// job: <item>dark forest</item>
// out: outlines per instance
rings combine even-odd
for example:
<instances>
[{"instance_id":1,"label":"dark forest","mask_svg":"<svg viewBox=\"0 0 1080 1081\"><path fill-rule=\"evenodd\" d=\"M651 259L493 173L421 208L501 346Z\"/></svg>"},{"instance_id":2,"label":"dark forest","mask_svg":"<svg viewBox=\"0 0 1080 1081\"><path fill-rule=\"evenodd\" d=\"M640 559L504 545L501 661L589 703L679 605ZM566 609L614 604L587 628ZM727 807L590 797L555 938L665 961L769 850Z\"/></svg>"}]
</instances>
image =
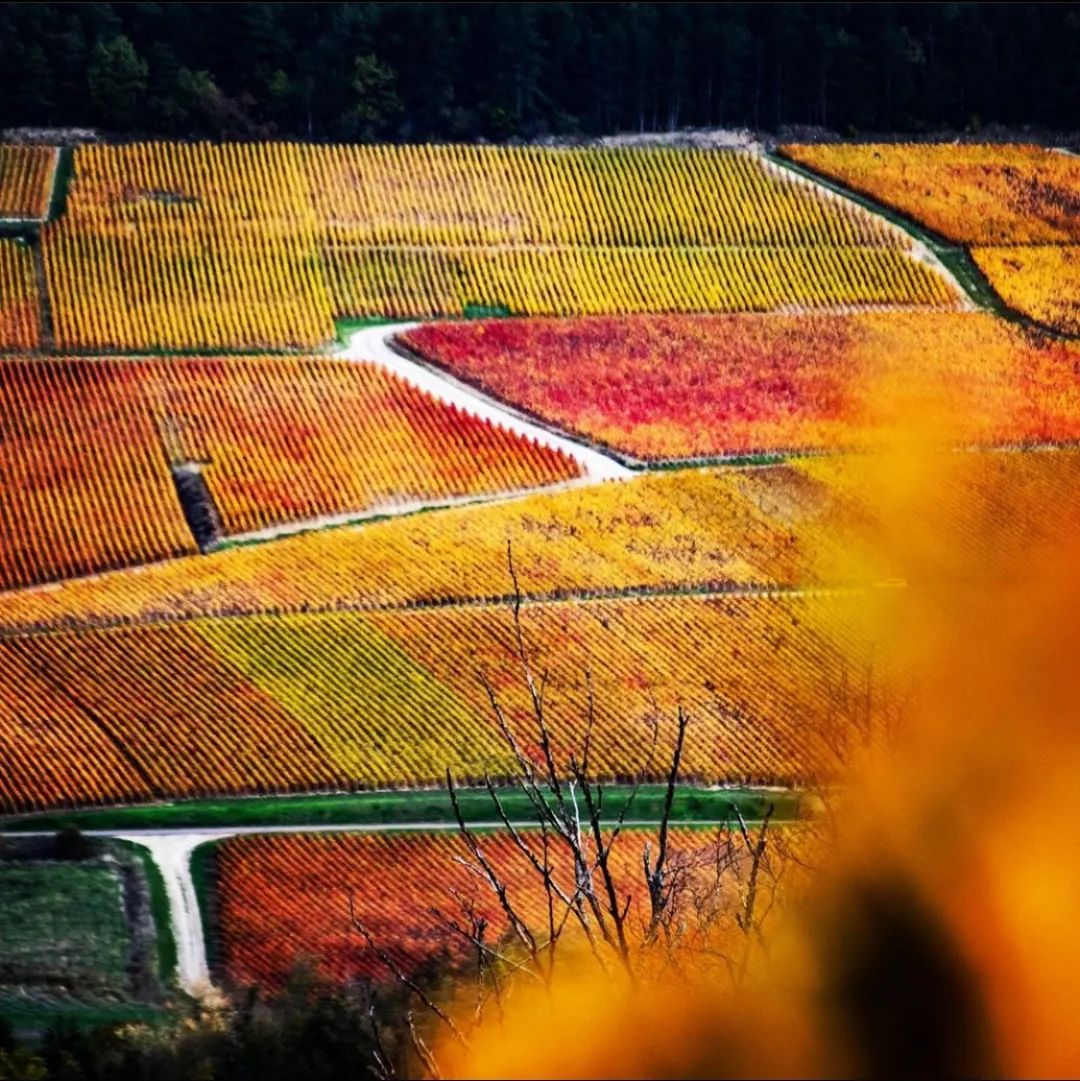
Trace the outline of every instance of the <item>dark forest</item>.
<instances>
[{"instance_id":1,"label":"dark forest","mask_svg":"<svg viewBox=\"0 0 1080 1081\"><path fill-rule=\"evenodd\" d=\"M290 136L318 140L498 140L741 125L768 131L786 125L816 125L849 135L871 132L977 131L988 124L1062 129L1080 117L1080 4L575 4L7 3L0 6L0 126L86 126L111 134L242 139Z\"/></svg>"}]
</instances>

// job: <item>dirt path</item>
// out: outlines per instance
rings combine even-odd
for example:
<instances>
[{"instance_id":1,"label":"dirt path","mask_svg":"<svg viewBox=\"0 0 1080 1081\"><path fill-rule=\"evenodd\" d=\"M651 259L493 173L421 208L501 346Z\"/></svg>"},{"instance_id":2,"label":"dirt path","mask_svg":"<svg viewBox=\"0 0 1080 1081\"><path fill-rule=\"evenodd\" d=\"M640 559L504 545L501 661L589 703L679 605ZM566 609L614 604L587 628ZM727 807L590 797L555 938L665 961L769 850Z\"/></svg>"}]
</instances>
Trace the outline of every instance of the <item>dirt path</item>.
<instances>
[{"instance_id":1,"label":"dirt path","mask_svg":"<svg viewBox=\"0 0 1080 1081\"><path fill-rule=\"evenodd\" d=\"M147 832L129 833L101 833L95 835L115 837L146 848L162 874L169 903L172 930L177 947L177 977L181 989L196 997L202 997L212 989L209 972L203 925L196 892L191 874L191 852L207 838L198 833L178 831Z\"/></svg>"},{"instance_id":2,"label":"dirt path","mask_svg":"<svg viewBox=\"0 0 1080 1081\"><path fill-rule=\"evenodd\" d=\"M369 361L378 364L417 388L469 414L525 437L542 446L560 451L577 462L586 476L596 480L626 478L636 472L599 449L561 433L490 397L463 382L409 358L406 351L391 347L390 342L395 336L417 326L413 321L373 326L359 330L350 337L349 344L337 354L348 359Z\"/></svg>"}]
</instances>

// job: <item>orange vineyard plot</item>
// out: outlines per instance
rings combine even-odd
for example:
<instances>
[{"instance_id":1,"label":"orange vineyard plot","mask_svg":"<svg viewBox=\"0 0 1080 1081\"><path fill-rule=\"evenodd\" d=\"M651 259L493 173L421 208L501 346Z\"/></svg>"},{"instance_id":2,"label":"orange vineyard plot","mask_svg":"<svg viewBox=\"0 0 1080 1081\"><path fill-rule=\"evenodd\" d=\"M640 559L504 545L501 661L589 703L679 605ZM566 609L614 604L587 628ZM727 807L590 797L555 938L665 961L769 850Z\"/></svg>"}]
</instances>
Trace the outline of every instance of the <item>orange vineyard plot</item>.
<instances>
[{"instance_id":1,"label":"orange vineyard plot","mask_svg":"<svg viewBox=\"0 0 1080 1081\"><path fill-rule=\"evenodd\" d=\"M1068 244L1080 241L1080 157L1041 147L1022 145L930 143L922 144L838 144L790 145L783 148L792 158L904 212L954 241L980 246L1050 244Z\"/></svg>"},{"instance_id":2,"label":"orange vineyard plot","mask_svg":"<svg viewBox=\"0 0 1080 1081\"><path fill-rule=\"evenodd\" d=\"M42 220L47 214L57 156L55 148L32 146L0 145L0 220Z\"/></svg>"},{"instance_id":3,"label":"orange vineyard plot","mask_svg":"<svg viewBox=\"0 0 1080 1081\"><path fill-rule=\"evenodd\" d=\"M186 797L224 793L279 793L312 786L335 787L341 777L303 728L206 646L200 637L185 625L102 631L82 636L51 636L6 640L2 645L93 720L101 738L120 749L146 786L137 796ZM106 784L107 759L100 767L89 761L80 789L64 794L72 802L89 803ZM84 750L38 734L37 748L58 771ZM48 792L29 789L22 794L42 807L58 802ZM16 692L6 684L0 695Z\"/></svg>"},{"instance_id":4,"label":"orange vineyard plot","mask_svg":"<svg viewBox=\"0 0 1080 1081\"><path fill-rule=\"evenodd\" d=\"M0 641L0 808L11 811L30 811L47 806L66 806L150 799L155 793L140 770L99 725L62 687L54 687L35 665L22 659L17 643Z\"/></svg>"},{"instance_id":5,"label":"orange vineyard plot","mask_svg":"<svg viewBox=\"0 0 1080 1081\"><path fill-rule=\"evenodd\" d=\"M60 360L0 361L0 430L5 448L3 509L0 513L0 584L12 587L195 551L169 469L190 464L200 467L225 533L238 534L300 519L414 502L487 494L575 478L577 466L567 457L444 406L373 365L327 360L238 358L217 360L133 361Z\"/></svg>"},{"instance_id":6,"label":"orange vineyard plot","mask_svg":"<svg viewBox=\"0 0 1080 1081\"><path fill-rule=\"evenodd\" d=\"M22 708L47 710L57 694L84 713L125 756L153 796L172 797L439 784L448 767L470 782L508 773L506 753L478 677L482 671L495 687L513 724L527 733L521 670L512 652L510 615L504 605L416 612L305 614L22 636L0 640L20 665L6 668L0 701L19 696L21 672L33 670L49 691ZM670 739L677 699L695 715L683 762L685 775L710 783L784 783L836 770L836 758L827 754L826 703L845 663L856 663L864 648L860 623L844 597L752 596L717 599L694 597L553 603L526 607L524 623L531 656L550 669L551 734L560 750L580 742L586 722L584 672L589 665L597 700L595 767L609 778L646 774L659 780L661 767L648 759L655 719L663 739ZM15 725L9 738L16 761L32 750L47 757L51 770L77 779L85 751L49 728L26 733ZM94 803L111 785L90 767L83 787L71 783L61 796L71 803ZM6 796L21 807L56 805L55 787L42 784Z\"/></svg>"},{"instance_id":7,"label":"orange vineyard plot","mask_svg":"<svg viewBox=\"0 0 1080 1081\"><path fill-rule=\"evenodd\" d=\"M972 255L995 289L1009 305L1036 320L1071 335L1080 336L1080 245L1059 245L973 248Z\"/></svg>"},{"instance_id":8,"label":"orange vineyard plot","mask_svg":"<svg viewBox=\"0 0 1080 1081\"><path fill-rule=\"evenodd\" d=\"M30 247L20 241L0 239L0 350L32 350L40 345L40 326L39 303Z\"/></svg>"},{"instance_id":9,"label":"orange vineyard plot","mask_svg":"<svg viewBox=\"0 0 1080 1081\"><path fill-rule=\"evenodd\" d=\"M607 777L634 776L648 764L654 722L660 725L661 745L670 745L679 703L694 715L682 759L683 776L704 782L789 784L837 767L826 755L822 740L830 690L840 684L844 667L858 667L865 639L844 600L831 597L767 596L675 597L534 605L524 611L523 626L529 653L536 670L550 673L545 700L552 741L562 759L580 745L587 709L586 671L592 678L596 709L593 755L596 770ZM479 610L471 608L372 615L369 620L483 716L492 712L479 674L495 689L506 713L532 747L528 693L516 653L512 619L506 607Z\"/></svg>"},{"instance_id":10,"label":"orange vineyard plot","mask_svg":"<svg viewBox=\"0 0 1080 1081\"><path fill-rule=\"evenodd\" d=\"M866 446L890 420L889 407L914 393L938 396L951 424L941 435L958 443L1072 442L1080 438L1080 352L1074 347L1032 336L982 313L873 312L855 315L661 316L567 320L523 320L424 325L403 335L403 342L424 358L485 391L578 434L639 459L673 459Z\"/></svg>"},{"instance_id":11,"label":"orange vineyard plot","mask_svg":"<svg viewBox=\"0 0 1080 1081\"><path fill-rule=\"evenodd\" d=\"M311 961L321 976L343 984L364 976L385 977L386 969L350 924L349 895L354 894L356 910L377 943L409 972L446 955L464 962L463 940L450 933L432 909L448 918L462 920L454 890L486 920L492 944L507 931L506 918L490 888L456 861L469 856L464 841L455 834L397 834L364 836L345 834L271 835L230 839L216 849L219 955L224 976L232 984L280 987L300 958ZM545 891L521 853L506 834L483 835L484 848L507 881L508 894L516 911L534 927L547 926ZM637 830L612 852L612 873L621 894L631 894L626 925L630 936L647 920L647 902L637 862L644 839ZM676 829L669 834L673 852L708 861L715 848L717 832Z\"/></svg>"},{"instance_id":12,"label":"orange vineyard plot","mask_svg":"<svg viewBox=\"0 0 1080 1081\"><path fill-rule=\"evenodd\" d=\"M74 362L0 360L0 443L3 447L3 497L0 503L0 583L9 588L195 551L161 450L160 437L149 413L141 405L138 369L132 365L89 364Z\"/></svg>"}]
</instances>

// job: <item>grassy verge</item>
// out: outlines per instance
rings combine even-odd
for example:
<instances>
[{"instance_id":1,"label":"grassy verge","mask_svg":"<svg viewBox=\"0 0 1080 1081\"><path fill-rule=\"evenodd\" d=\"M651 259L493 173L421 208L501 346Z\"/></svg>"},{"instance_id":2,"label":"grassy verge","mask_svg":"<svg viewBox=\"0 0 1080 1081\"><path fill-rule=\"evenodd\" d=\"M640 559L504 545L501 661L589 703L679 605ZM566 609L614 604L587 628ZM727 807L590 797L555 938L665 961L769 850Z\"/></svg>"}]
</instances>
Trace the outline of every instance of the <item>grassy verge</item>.
<instances>
[{"instance_id":1,"label":"grassy verge","mask_svg":"<svg viewBox=\"0 0 1080 1081\"><path fill-rule=\"evenodd\" d=\"M167 986L171 984L177 971L178 959L177 947L172 928L171 911L164 881L159 868L146 849L140 845L125 841L115 841L117 845L139 862L146 880L150 898L150 907L155 929L155 938L159 978L162 984Z\"/></svg>"},{"instance_id":2,"label":"grassy verge","mask_svg":"<svg viewBox=\"0 0 1080 1081\"><path fill-rule=\"evenodd\" d=\"M9 832L50 831L68 827L90 830L182 829L244 827L358 825L414 825L420 823L452 823L455 817L446 791L433 789L417 791L215 799L22 816L0 820L0 829ZM684 786L676 792L672 819L681 822L725 820L736 806L747 819L759 819L771 802L778 820L797 816L801 798L798 791L754 788L711 788ZM497 816L487 792L482 789L462 789L459 795L463 813L469 822L490 822ZM664 792L662 785L642 786L634 803L632 818L642 820L658 819L662 811ZM508 814L522 820L532 817L527 799L519 790L506 789L500 794ZM604 801L609 816L616 816L625 805L630 789L624 785L607 788Z\"/></svg>"},{"instance_id":3,"label":"grassy verge","mask_svg":"<svg viewBox=\"0 0 1080 1081\"><path fill-rule=\"evenodd\" d=\"M58 999L53 1001L0 996L0 1016L4 1017L16 1031L41 1032L58 1020L70 1021L82 1028L96 1028L101 1026L134 1023L163 1023L174 1018L175 1014L164 1007L134 1002L103 1002L67 1000Z\"/></svg>"},{"instance_id":4,"label":"grassy verge","mask_svg":"<svg viewBox=\"0 0 1080 1081\"><path fill-rule=\"evenodd\" d=\"M365 317L342 317L334 320L336 340L343 346L347 346L352 335L361 330L374 326L388 325L393 323L412 320L401 319L378 316L369 316Z\"/></svg>"},{"instance_id":5,"label":"grassy verge","mask_svg":"<svg viewBox=\"0 0 1080 1081\"><path fill-rule=\"evenodd\" d=\"M74 149L70 147L61 147L59 153L54 182L49 206L46 215L46 221L55 221L65 213L70 186L74 173Z\"/></svg>"},{"instance_id":6,"label":"grassy verge","mask_svg":"<svg viewBox=\"0 0 1080 1081\"><path fill-rule=\"evenodd\" d=\"M190 870L204 936L204 945L208 967L213 979L219 963L219 939L216 908L214 904L215 890L215 861L218 842L211 841L198 846L192 851L190 859Z\"/></svg>"}]
</instances>

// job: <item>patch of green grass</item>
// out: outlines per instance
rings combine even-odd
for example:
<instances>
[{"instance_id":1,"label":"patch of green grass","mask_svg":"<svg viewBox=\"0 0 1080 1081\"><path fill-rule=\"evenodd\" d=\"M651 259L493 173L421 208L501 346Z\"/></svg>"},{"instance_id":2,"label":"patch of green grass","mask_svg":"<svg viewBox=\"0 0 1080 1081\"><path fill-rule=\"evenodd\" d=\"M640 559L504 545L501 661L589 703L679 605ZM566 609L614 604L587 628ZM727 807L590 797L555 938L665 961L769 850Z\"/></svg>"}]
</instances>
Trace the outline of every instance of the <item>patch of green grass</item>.
<instances>
[{"instance_id":1,"label":"patch of green grass","mask_svg":"<svg viewBox=\"0 0 1080 1081\"><path fill-rule=\"evenodd\" d=\"M411 825L422 823L452 823L454 819L449 797L443 789L393 792L217 799L23 816L0 822L6 832L55 830L70 825L84 830L189 829L242 826ZM799 791L751 788L706 788L686 785L677 790L672 817L679 822L724 820L735 804L747 819L759 819L772 802L777 819L796 817L801 799ZM497 816L488 793L482 789L461 789L459 795L463 813L470 822L493 821ZM631 818L652 821L662 813L664 786L651 785L640 788ZM527 799L518 789L505 788L499 791L508 814L521 821L534 817ZM614 818L625 804L630 788L612 785L605 790L605 809Z\"/></svg>"},{"instance_id":2,"label":"patch of green grass","mask_svg":"<svg viewBox=\"0 0 1080 1081\"><path fill-rule=\"evenodd\" d=\"M55 221L63 215L66 209L67 200L71 183L74 173L74 149L70 147L60 148L51 198L46 217L46 221Z\"/></svg>"},{"instance_id":3,"label":"patch of green grass","mask_svg":"<svg viewBox=\"0 0 1080 1081\"><path fill-rule=\"evenodd\" d=\"M358 331L374 326L381 326L403 321L414 321L410 316L409 320L378 316L362 316L360 317L342 317L334 320L336 338L343 346L347 346L352 335Z\"/></svg>"},{"instance_id":4,"label":"patch of green grass","mask_svg":"<svg viewBox=\"0 0 1080 1081\"><path fill-rule=\"evenodd\" d=\"M479 319L510 318L515 314L509 307L501 303L485 303L470 302L463 305L463 317L468 320Z\"/></svg>"},{"instance_id":5,"label":"patch of green grass","mask_svg":"<svg viewBox=\"0 0 1080 1081\"><path fill-rule=\"evenodd\" d=\"M219 960L219 935L217 931L216 912L211 901L215 895L215 869L216 852L219 842L211 841L197 846L192 852L190 858L190 870L202 925L207 964L212 975L215 971Z\"/></svg>"},{"instance_id":6,"label":"patch of green grass","mask_svg":"<svg viewBox=\"0 0 1080 1081\"><path fill-rule=\"evenodd\" d=\"M123 907L121 879L115 870L97 863L70 863L14 860L0 863L0 985L121 990L128 986L127 967L131 941Z\"/></svg>"},{"instance_id":7,"label":"patch of green grass","mask_svg":"<svg viewBox=\"0 0 1080 1081\"><path fill-rule=\"evenodd\" d=\"M130 1001L115 1001L78 1000L67 998L32 998L0 991L0 1014L18 1031L42 1031L60 1019L72 1022L82 1028L96 1028L100 1026L133 1023L159 1024L173 1019L175 1015L164 1007Z\"/></svg>"}]
</instances>

